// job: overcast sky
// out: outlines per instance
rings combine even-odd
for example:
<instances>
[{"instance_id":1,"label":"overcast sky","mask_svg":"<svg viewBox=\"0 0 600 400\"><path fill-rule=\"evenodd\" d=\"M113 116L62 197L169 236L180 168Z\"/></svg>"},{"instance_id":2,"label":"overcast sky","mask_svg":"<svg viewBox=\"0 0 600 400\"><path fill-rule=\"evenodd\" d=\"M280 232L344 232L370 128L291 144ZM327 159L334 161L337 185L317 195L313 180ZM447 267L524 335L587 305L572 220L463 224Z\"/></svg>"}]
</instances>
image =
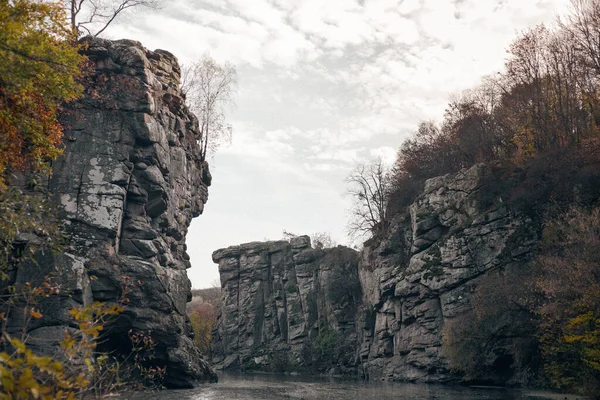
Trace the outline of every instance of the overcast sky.
<instances>
[{"instance_id":1,"label":"overcast sky","mask_svg":"<svg viewBox=\"0 0 600 400\"><path fill-rule=\"evenodd\" d=\"M344 179L356 165L378 156L391 163L399 146L421 120L441 118L449 96L475 85L481 77L500 70L506 57L506 47L522 29L544 22L552 24L556 15L566 11L568 0L171 0L166 0L163 10L135 13L112 27L105 36L113 39L126 38L138 40L147 48L169 50L185 63L207 52L219 62L230 62L236 66L239 80L235 106L227 114L234 128L233 143L219 151L211 162L213 180L204 214L193 220L186 240L193 267L187 272L195 288L209 287L218 280L217 266L211 262L211 254L216 249L250 241L281 238L283 229L300 235L327 231L338 244L347 244L346 228L350 200L345 194Z\"/></svg>"}]
</instances>

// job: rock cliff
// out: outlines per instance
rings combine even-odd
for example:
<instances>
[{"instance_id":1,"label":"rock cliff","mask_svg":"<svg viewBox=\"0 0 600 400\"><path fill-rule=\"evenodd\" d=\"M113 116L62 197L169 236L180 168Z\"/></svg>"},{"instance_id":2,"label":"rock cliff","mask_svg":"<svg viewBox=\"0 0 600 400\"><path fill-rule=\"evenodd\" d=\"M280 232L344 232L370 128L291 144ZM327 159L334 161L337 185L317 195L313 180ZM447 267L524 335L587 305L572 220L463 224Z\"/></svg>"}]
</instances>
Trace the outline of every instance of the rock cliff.
<instances>
[{"instance_id":1,"label":"rock cliff","mask_svg":"<svg viewBox=\"0 0 600 400\"><path fill-rule=\"evenodd\" d=\"M336 265L335 257L323 268L314 250L301 250L295 242L253 243L216 251L212 257L218 262L223 286L223 310L218 323L216 349L219 367L239 366L251 357L255 349L268 342L275 349L291 349L296 358L298 345L309 346L314 339L310 332L317 327L322 309L327 309L327 315L344 316L333 328L349 339L346 345L355 345L356 362L347 365L361 365L358 369L346 368L344 372L356 371L369 378L407 381L438 382L459 379L451 373L442 347L444 324L472 308L470 297L479 280L491 271L522 267L530 258L537 242L538 230L530 219L509 208L492 189L495 178L490 167L480 164L457 173L428 180L422 193L410 207L409 212L395 215L386 234L366 242L359 263ZM336 303L316 308L317 314L310 313L310 301L323 285L345 292L345 278L359 274L358 287L347 292L353 299L346 304ZM516 367L503 365L513 371L497 371L508 379ZM508 345L496 354L507 358ZM495 355L491 354L490 365L498 365ZM355 298L357 293L363 293L358 305Z\"/></svg>"},{"instance_id":2,"label":"rock cliff","mask_svg":"<svg viewBox=\"0 0 600 400\"><path fill-rule=\"evenodd\" d=\"M288 241L254 242L215 251L212 259L218 263L222 286L222 306L213 337L214 349L213 361L216 368L255 369L278 371L325 370L343 372L356 371L357 330L355 324L361 293L358 278L358 252L342 246L325 250L312 249L309 236L299 236Z\"/></svg>"},{"instance_id":3,"label":"rock cliff","mask_svg":"<svg viewBox=\"0 0 600 400\"><path fill-rule=\"evenodd\" d=\"M187 109L179 89L180 73L176 58L165 50L147 51L140 43L127 40L113 41L89 39L86 51L93 67L86 83L85 97L67 108L63 117L66 128L65 154L55 162L48 188L60 204L68 240L63 255L40 253L36 264L20 270L17 282L33 281L47 275L57 275L62 291L39 304L45 317L29 327L32 343L48 353L61 338L69 323L68 311L72 305L88 304L93 301L113 301L125 296L129 303L117 322L109 327L108 336L99 346L104 350L127 352L127 332L148 332L157 344L153 363L167 368L166 385L174 387L189 387L200 381L215 380L216 376L193 345L191 328L185 310L186 303L191 299L190 282L185 272L190 265L185 242L187 230L192 218L200 215L208 196L207 187L210 182L210 172L200 158L198 121Z\"/></svg>"},{"instance_id":4,"label":"rock cliff","mask_svg":"<svg viewBox=\"0 0 600 400\"><path fill-rule=\"evenodd\" d=\"M458 378L451 374L446 357L442 349L444 325L472 307L470 298L480 279L491 271L523 267L530 259L538 239L538 230L532 220L511 209L491 190L495 177L487 166L480 164L455 174L438 177L426 181L424 191L410 207L410 215L397 215L386 237L366 242L360 268L360 277L364 295L364 306L372 316L363 326L360 355L365 373L368 377L408 381L446 381ZM505 371L494 371L510 380ZM502 366L515 369L517 366Z\"/></svg>"}]
</instances>

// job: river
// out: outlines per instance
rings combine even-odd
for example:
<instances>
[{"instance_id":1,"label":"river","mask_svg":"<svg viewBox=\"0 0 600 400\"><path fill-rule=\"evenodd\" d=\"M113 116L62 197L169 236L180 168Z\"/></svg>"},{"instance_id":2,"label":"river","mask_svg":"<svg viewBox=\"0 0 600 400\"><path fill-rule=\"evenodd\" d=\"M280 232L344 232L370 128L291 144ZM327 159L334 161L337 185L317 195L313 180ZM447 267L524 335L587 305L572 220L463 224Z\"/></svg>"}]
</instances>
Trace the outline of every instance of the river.
<instances>
[{"instance_id":1,"label":"river","mask_svg":"<svg viewBox=\"0 0 600 400\"><path fill-rule=\"evenodd\" d=\"M323 378L260 374L237 375L227 374L221 376L218 384L207 384L191 390L164 391L152 393L138 393L120 396L121 399L134 400L252 400L259 399L263 400L300 399L346 400L446 400L514 400L519 399L540 400L545 399L562 400L584 399L581 397L560 395L527 390L455 386L354 381Z\"/></svg>"}]
</instances>

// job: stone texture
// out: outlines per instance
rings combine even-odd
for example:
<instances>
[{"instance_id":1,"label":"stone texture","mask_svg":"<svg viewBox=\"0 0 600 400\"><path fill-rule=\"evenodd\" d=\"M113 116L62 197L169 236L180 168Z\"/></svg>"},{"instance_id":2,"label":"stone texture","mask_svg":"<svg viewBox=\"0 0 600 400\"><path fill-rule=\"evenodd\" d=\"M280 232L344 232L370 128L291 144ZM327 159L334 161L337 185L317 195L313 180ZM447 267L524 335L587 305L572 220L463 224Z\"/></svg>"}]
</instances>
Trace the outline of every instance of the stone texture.
<instances>
[{"instance_id":1,"label":"stone texture","mask_svg":"<svg viewBox=\"0 0 600 400\"><path fill-rule=\"evenodd\" d=\"M538 238L539 229L531 220L508 208L497 195L487 189L495 179L489 167L479 164L454 174L433 178L425 183L423 192L409 208L409 212L395 216L387 233L366 242L355 271L336 265L340 258L332 257L328 268L323 268L324 256L306 246L305 239L300 238L287 242L252 243L219 250L212 256L218 264L223 286L223 306L218 323L215 361L222 367L238 367L251 358L262 345L297 355L300 347L313 339L311 333L325 312L327 318L334 316L354 347L362 375L368 378L420 382L445 382L460 379L452 374L442 350L444 323L470 309L470 297L479 280L492 271L507 270L525 265L533 254ZM344 277L330 272L344 270L348 277L358 273L362 298L358 310L355 302L322 304L323 287L335 288L341 286ZM311 297L317 299L317 316L315 320L309 306ZM356 371L348 367L344 372ZM490 364L495 363L491 353ZM288 291L288 287L299 288Z\"/></svg>"},{"instance_id":2,"label":"stone texture","mask_svg":"<svg viewBox=\"0 0 600 400\"><path fill-rule=\"evenodd\" d=\"M198 121L187 109L179 89L179 68L176 58L164 50L148 51L140 43L128 40L112 41L89 38L86 52L95 68L86 85L86 97L70 105L62 117L66 128L65 153L55 162L49 188L60 204L69 242L59 260L54 260L48 255L40 255L37 266L22 269L20 280L31 281L52 271L56 265L61 272L61 299L53 299L52 312L31 329L32 337L45 337L48 343L39 346L49 350L62 337L67 320L66 313L72 304L87 304L92 301L113 301L122 296L130 299L126 310L108 332L108 338L100 345L103 350L119 350L123 338L129 330L149 332L157 343L155 364L167 367L166 385L177 387L190 387L201 381L213 381L217 377L192 343L193 336L185 310L186 303L191 297L189 280L185 272L190 266L185 243L186 233L192 218L200 215L208 196L207 187L210 183L208 165L200 160Z\"/></svg>"},{"instance_id":3,"label":"stone texture","mask_svg":"<svg viewBox=\"0 0 600 400\"><path fill-rule=\"evenodd\" d=\"M470 308L470 297L477 280L489 271L521 265L529 260L537 242L538 231L530 219L514 213L503 204L500 198L489 200L484 185L494 179L489 168L481 163L456 174L437 177L427 181L422 194L410 207L410 216L396 216L386 237L366 242L360 268L360 276L363 289L365 314L363 318L362 344L359 351L365 375L369 377L404 381L437 382L457 379L450 371L442 349L442 329L445 322Z\"/></svg>"},{"instance_id":4,"label":"stone texture","mask_svg":"<svg viewBox=\"0 0 600 400\"><path fill-rule=\"evenodd\" d=\"M237 369L256 368L271 371L313 369L319 367L311 366L307 354L311 342L327 328L338 333L341 347L351 350L324 368L332 372L356 372L356 359L354 349L357 345L357 331L354 325L361 296L358 280L358 255L354 250L344 247L322 250L311 249L309 236L299 236L288 241L253 242L218 250L213 253L213 260L218 263L222 286L222 305L213 337L214 349L213 361L218 369Z\"/></svg>"}]
</instances>

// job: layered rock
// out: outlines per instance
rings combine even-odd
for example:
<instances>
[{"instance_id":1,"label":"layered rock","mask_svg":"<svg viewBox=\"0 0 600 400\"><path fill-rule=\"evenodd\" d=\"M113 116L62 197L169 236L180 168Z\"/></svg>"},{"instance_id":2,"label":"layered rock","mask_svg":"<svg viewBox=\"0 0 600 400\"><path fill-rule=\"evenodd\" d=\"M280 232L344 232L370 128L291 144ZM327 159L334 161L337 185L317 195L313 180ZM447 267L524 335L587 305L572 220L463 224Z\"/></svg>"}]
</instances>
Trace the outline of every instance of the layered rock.
<instances>
[{"instance_id":1,"label":"layered rock","mask_svg":"<svg viewBox=\"0 0 600 400\"><path fill-rule=\"evenodd\" d=\"M507 206L493 189L496 179L489 167L479 164L458 173L430 179L425 184L423 192L409 208L409 212L396 215L386 233L365 243L359 264L329 265L328 271L347 271L344 276L325 275L314 250L300 250L285 242L253 243L216 251L213 257L218 264L223 284L223 310L218 323L217 360L223 367L238 366L253 356L255 350L265 343L275 349L290 351L297 357L299 346L305 346L315 339L310 333L321 316L313 317L310 311L310 299L313 292L319 293L319 286L343 287L344 278L358 273L360 280L361 303L357 311L356 304L327 304L328 315L344 315L339 327L352 341L360 366L360 371L366 378L426 382L441 382L460 379L451 373L443 346L443 326L472 309L471 297L477 284L491 272L511 270L524 267L531 258L537 242L539 229L532 220ZM506 341L497 347L490 346L489 365L502 365L507 371L499 371L505 381L519 375L515 366L507 365L505 361L510 359L510 343ZM298 285L298 292L284 290L288 285ZM304 266L305 260L310 261L310 269Z\"/></svg>"},{"instance_id":2,"label":"layered rock","mask_svg":"<svg viewBox=\"0 0 600 400\"><path fill-rule=\"evenodd\" d=\"M185 310L186 303L191 299L190 283L185 270L191 266L186 251L185 238L191 219L201 214L208 195L207 186L210 182L210 172L200 158L198 121L186 108L179 87L180 71L175 57L164 50L148 51L138 41L89 39L86 52L94 69L86 83L86 95L82 100L70 105L64 114L65 134L65 153L53 166L53 175L47 187L60 203L68 239L64 255L41 254L36 266L21 269L18 281L33 281L58 269L61 293L41 305L45 317L29 329L33 344L47 350L61 338L69 321L68 310L74 305L88 304L93 301L128 301L127 307L100 346L104 350L128 351L126 333L142 331L150 334L156 344L154 364L167 367L166 385L178 387L189 387L200 381L213 380L217 377L201 356L192 341L193 334Z\"/></svg>"},{"instance_id":3,"label":"layered rock","mask_svg":"<svg viewBox=\"0 0 600 400\"><path fill-rule=\"evenodd\" d=\"M370 322L364 324L360 354L365 374L373 378L418 381L442 381L457 379L450 372L442 346L442 329L445 323L471 308L471 295L478 281L489 271L522 267L531 257L538 238L537 229L530 219L510 210L499 197L493 196L487 188L494 179L489 168L480 164L456 174L443 176L426 181L423 193L410 207L410 216L397 216L388 234L383 240L373 240L365 246L360 272L365 306L371 314Z\"/></svg>"},{"instance_id":4,"label":"layered rock","mask_svg":"<svg viewBox=\"0 0 600 400\"><path fill-rule=\"evenodd\" d=\"M355 349L357 345L356 315L361 297L360 286L358 280L358 253L351 249L340 246L336 248L323 250L311 249L309 236L300 236L287 241L253 242L218 250L213 253L213 260L218 263L222 286L222 306L213 337L214 349L213 361L216 368L258 369L282 372L286 370L303 370L356 371ZM320 356L324 351L330 358L324 365Z\"/></svg>"}]
</instances>

